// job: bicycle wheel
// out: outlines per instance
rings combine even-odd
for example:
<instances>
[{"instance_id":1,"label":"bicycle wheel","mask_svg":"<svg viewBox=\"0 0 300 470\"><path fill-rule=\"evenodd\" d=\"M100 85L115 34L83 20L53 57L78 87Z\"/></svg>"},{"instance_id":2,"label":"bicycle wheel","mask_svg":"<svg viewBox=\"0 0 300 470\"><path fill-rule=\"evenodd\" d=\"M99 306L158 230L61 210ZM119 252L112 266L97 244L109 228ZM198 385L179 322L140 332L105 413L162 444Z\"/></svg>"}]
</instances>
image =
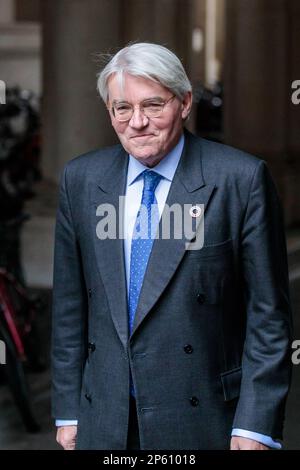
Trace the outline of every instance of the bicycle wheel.
<instances>
[{"instance_id":1,"label":"bicycle wheel","mask_svg":"<svg viewBox=\"0 0 300 470\"><path fill-rule=\"evenodd\" d=\"M23 363L19 357L13 342L2 318L0 318L0 337L2 337L6 345L6 362L4 369L7 381L15 402L27 431L32 433L40 431L40 426L38 424L34 415L30 396L30 392L26 377L25 375Z\"/></svg>"}]
</instances>

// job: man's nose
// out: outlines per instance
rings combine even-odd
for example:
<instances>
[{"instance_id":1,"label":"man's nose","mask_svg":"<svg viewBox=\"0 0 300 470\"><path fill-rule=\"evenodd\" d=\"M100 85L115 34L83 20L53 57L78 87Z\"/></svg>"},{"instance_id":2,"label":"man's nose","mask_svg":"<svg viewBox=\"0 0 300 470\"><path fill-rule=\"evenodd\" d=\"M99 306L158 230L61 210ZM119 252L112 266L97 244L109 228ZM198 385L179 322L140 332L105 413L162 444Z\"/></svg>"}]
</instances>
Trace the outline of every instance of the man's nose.
<instances>
[{"instance_id":1,"label":"man's nose","mask_svg":"<svg viewBox=\"0 0 300 470\"><path fill-rule=\"evenodd\" d=\"M144 127L148 124L149 120L147 117L139 107L135 107L131 118L129 122L129 125L134 128L139 128L139 129Z\"/></svg>"}]
</instances>

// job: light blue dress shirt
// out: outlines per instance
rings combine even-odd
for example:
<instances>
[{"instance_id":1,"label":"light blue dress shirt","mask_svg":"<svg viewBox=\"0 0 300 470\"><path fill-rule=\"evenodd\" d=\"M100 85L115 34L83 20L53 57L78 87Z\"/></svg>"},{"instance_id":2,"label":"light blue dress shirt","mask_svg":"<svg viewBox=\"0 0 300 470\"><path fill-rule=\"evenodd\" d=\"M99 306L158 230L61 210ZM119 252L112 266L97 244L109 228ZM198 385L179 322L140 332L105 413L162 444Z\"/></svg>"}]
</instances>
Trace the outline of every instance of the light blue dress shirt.
<instances>
[{"instance_id":1,"label":"light blue dress shirt","mask_svg":"<svg viewBox=\"0 0 300 470\"><path fill-rule=\"evenodd\" d=\"M129 160L127 176L126 194L124 210L124 249L127 289L129 291L130 260L131 250L131 242L134 226L141 201L143 188L143 178L141 174L147 167L131 155L129 155ZM156 166L151 169L163 176L156 189L155 194L158 206L159 216L161 216L169 191L173 178L181 156L184 144L184 136L182 135L178 143ZM259 442L269 447L277 449L281 449L281 444L274 441L271 437L247 430L237 429L233 429L231 435L249 438ZM56 426L77 425L77 420L56 420Z\"/></svg>"}]
</instances>

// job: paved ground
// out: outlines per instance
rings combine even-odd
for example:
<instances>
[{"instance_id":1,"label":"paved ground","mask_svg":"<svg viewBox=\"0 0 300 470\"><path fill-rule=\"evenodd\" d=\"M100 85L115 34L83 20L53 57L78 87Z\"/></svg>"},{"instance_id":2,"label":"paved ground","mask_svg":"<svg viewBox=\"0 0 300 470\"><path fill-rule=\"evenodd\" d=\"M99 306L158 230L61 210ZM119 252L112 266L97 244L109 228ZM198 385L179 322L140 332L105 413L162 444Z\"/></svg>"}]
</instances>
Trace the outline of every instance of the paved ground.
<instances>
[{"instance_id":1,"label":"paved ground","mask_svg":"<svg viewBox=\"0 0 300 470\"><path fill-rule=\"evenodd\" d=\"M0 423L0 449L57 449L58 447L55 441L55 436L53 423L50 414L50 375L49 364L50 322L51 290L34 289L34 294L38 293L43 299L48 306L40 316L39 320L40 330L43 340L43 352L45 356L47 365L47 370L42 373L28 373L28 377L32 394L35 415L41 427L41 432L34 434L27 433L12 399L8 387L4 384L0 385L0 408L1 412Z\"/></svg>"},{"instance_id":2,"label":"paved ground","mask_svg":"<svg viewBox=\"0 0 300 470\"><path fill-rule=\"evenodd\" d=\"M29 209L34 215L32 221L28 223L23 236L23 258L27 279L45 299L47 307L40 319L40 324L47 361L49 362L50 317L51 303L51 283L53 230L54 222L54 195L41 203L34 201L29 205ZM58 447L55 441L55 430L50 415L50 373L49 369L41 374L30 374L29 378L33 394L35 411L41 426L41 431L36 434L30 434L25 432L23 425L6 386L0 384L0 449L57 449ZM293 382L287 408L284 445L286 449L300 449L300 365L294 367ZM294 315L295 329L295 338L300 339L300 232L296 230L288 233L288 245L290 252L289 260L291 284L291 295ZM50 195L55 193L47 191Z\"/></svg>"}]
</instances>

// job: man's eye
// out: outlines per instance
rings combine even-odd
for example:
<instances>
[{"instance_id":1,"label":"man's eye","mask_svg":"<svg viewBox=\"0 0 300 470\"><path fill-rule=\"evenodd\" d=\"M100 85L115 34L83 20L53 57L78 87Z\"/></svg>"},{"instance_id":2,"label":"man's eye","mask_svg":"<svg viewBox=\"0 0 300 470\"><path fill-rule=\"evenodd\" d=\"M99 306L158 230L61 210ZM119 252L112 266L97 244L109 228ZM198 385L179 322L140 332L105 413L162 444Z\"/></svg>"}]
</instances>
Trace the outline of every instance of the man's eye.
<instances>
[{"instance_id":1,"label":"man's eye","mask_svg":"<svg viewBox=\"0 0 300 470\"><path fill-rule=\"evenodd\" d=\"M115 106L115 110L120 113L129 111L132 108L128 105L117 105L119 106Z\"/></svg>"},{"instance_id":2,"label":"man's eye","mask_svg":"<svg viewBox=\"0 0 300 470\"><path fill-rule=\"evenodd\" d=\"M161 108L162 107L162 103L158 102L151 102L147 103L144 103L143 107L146 109L152 109L156 110Z\"/></svg>"}]
</instances>

